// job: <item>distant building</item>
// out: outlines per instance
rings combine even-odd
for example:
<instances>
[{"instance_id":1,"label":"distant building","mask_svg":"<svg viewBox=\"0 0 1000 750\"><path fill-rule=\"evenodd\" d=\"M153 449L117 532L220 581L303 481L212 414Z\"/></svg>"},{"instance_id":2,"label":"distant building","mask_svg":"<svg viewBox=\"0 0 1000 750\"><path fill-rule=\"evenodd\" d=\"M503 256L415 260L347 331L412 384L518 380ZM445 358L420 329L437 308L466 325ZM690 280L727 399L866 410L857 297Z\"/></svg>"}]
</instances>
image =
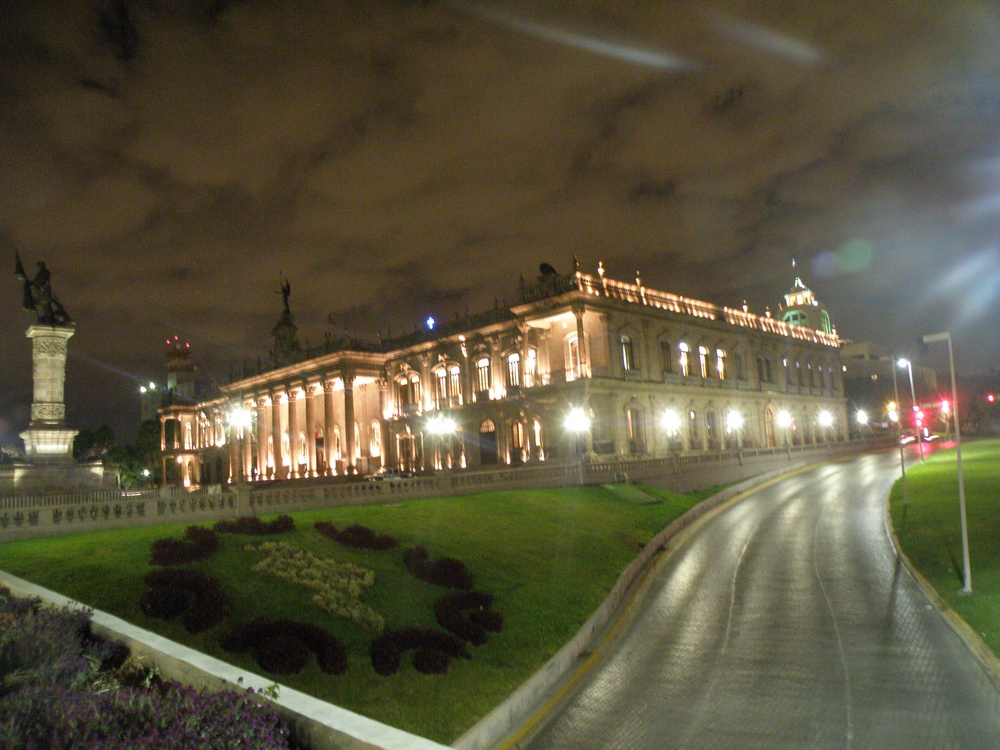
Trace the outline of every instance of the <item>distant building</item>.
<instances>
[{"instance_id":1,"label":"distant building","mask_svg":"<svg viewBox=\"0 0 1000 750\"><path fill-rule=\"evenodd\" d=\"M176 336L167 339L164 354L165 383L152 382L140 386L140 421L158 418L160 409L175 403L193 404L210 397L218 392L209 379L201 377L192 356L191 346Z\"/></svg>"},{"instance_id":2,"label":"distant building","mask_svg":"<svg viewBox=\"0 0 1000 750\"><path fill-rule=\"evenodd\" d=\"M188 486L244 479L252 481L364 473L386 468L413 470L454 470L570 459L633 458L844 440L848 429L838 338L825 311L798 280L784 313L819 310L822 314L780 320L644 287L639 277L632 284L578 271L562 277L544 263L536 284L522 285L519 304L496 308L388 342L331 341L322 349L298 352L298 361L247 372L221 388L221 397L161 408L165 462L179 469L176 480Z\"/></svg>"},{"instance_id":3,"label":"distant building","mask_svg":"<svg viewBox=\"0 0 1000 750\"><path fill-rule=\"evenodd\" d=\"M779 319L789 324L807 327L830 334L835 334L829 315L824 306L818 302L811 290L805 286L800 278L796 277L792 289L784 295L785 303L779 310Z\"/></svg>"},{"instance_id":4,"label":"distant building","mask_svg":"<svg viewBox=\"0 0 1000 750\"><path fill-rule=\"evenodd\" d=\"M845 395L848 400L852 415L859 410L864 411L873 424L888 422L888 413L893 402L904 414L913 407L908 368L898 366L896 360L887 348L870 342L843 343L840 352ZM914 390L916 394L917 404L928 409L936 408L940 401L936 370L911 363ZM903 423L905 429L908 423L904 416Z\"/></svg>"}]
</instances>

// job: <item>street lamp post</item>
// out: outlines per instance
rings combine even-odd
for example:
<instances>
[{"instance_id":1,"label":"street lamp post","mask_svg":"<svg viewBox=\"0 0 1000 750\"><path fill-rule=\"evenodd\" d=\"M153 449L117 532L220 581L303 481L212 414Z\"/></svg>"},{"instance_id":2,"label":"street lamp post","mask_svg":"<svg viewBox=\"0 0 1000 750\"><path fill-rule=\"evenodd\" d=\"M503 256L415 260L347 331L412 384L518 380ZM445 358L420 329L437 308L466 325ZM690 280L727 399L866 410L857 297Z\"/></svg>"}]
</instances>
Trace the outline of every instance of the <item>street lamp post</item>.
<instances>
[{"instance_id":1,"label":"street lamp post","mask_svg":"<svg viewBox=\"0 0 1000 750\"><path fill-rule=\"evenodd\" d=\"M901 471L901 477L903 500L903 527L905 530L905 525L908 509L908 498L906 480L906 472L904 452L902 438L902 428L898 405L899 404L898 389L898 384L895 365L892 369L893 374L894 400L890 405L890 419L896 423L897 427L897 442L899 447Z\"/></svg>"},{"instance_id":2,"label":"street lamp post","mask_svg":"<svg viewBox=\"0 0 1000 750\"><path fill-rule=\"evenodd\" d=\"M961 532L963 553L963 584L962 593L972 594L971 571L968 542L968 535L963 470L961 451L961 440L955 372L952 342L949 331L940 333L924 335L921 340L926 344L947 341L948 345L952 393L951 409L953 414L956 443L957 473L960 511Z\"/></svg>"},{"instance_id":3,"label":"street lamp post","mask_svg":"<svg viewBox=\"0 0 1000 750\"><path fill-rule=\"evenodd\" d=\"M919 408L915 396L915 391L912 370L912 363L907 359L902 358L897 361L898 367L905 367L908 371L911 393L911 398L912 410L915 422L914 426L916 432L920 462L924 464L924 458L922 448L922 430L920 426L916 424L918 410Z\"/></svg>"}]
</instances>

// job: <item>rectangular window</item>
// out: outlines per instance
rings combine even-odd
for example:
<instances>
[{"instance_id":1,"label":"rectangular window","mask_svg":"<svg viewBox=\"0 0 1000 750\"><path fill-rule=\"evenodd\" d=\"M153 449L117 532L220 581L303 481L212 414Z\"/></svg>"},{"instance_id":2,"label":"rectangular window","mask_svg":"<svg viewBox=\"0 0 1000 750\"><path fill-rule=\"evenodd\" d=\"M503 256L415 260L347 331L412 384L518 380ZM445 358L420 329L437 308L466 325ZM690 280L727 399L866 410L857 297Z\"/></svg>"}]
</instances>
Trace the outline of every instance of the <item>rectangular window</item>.
<instances>
[{"instance_id":1,"label":"rectangular window","mask_svg":"<svg viewBox=\"0 0 1000 750\"><path fill-rule=\"evenodd\" d=\"M679 347L680 354L679 358L680 374L685 377L690 376L690 353L688 344L680 342Z\"/></svg>"},{"instance_id":2,"label":"rectangular window","mask_svg":"<svg viewBox=\"0 0 1000 750\"><path fill-rule=\"evenodd\" d=\"M567 380L572 380L582 377L582 371L580 359L579 340L575 337L568 341L570 365L570 369L568 375Z\"/></svg>"},{"instance_id":3,"label":"rectangular window","mask_svg":"<svg viewBox=\"0 0 1000 750\"><path fill-rule=\"evenodd\" d=\"M735 377L739 380L744 380L745 378L743 354L739 352L734 352L733 358L734 362Z\"/></svg>"},{"instance_id":4,"label":"rectangular window","mask_svg":"<svg viewBox=\"0 0 1000 750\"><path fill-rule=\"evenodd\" d=\"M449 375L450 381L450 404L454 406L462 404L461 373L459 366L453 366L450 371Z\"/></svg>"},{"instance_id":5,"label":"rectangular window","mask_svg":"<svg viewBox=\"0 0 1000 750\"><path fill-rule=\"evenodd\" d=\"M525 366L525 387L533 387L535 383L535 379L537 370L537 351L534 349L529 349Z\"/></svg>"},{"instance_id":6,"label":"rectangular window","mask_svg":"<svg viewBox=\"0 0 1000 750\"><path fill-rule=\"evenodd\" d=\"M720 380L724 380L727 376L726 369L726 352L721 349L716 349L716 369L717 375Z\"/></svg>"},{"instance_id":7,"label":"rectangular window","mask_svg":"<svg viewBox=\"0 0 1000 750\"><path fill-rule=\"evenodd\" d=\"M448 405L447 382L447 374L445 370L441 369L436 372L436 390L437 408L443 408Z\"/></svg>"}]
</instances>

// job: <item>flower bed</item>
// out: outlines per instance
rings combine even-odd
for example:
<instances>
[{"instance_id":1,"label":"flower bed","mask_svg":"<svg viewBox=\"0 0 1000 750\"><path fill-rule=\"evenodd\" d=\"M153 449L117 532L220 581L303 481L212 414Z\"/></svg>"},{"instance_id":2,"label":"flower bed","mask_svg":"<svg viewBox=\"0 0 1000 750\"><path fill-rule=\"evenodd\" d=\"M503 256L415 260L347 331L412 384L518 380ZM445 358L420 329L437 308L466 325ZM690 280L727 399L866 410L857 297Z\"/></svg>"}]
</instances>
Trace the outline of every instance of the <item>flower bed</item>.
<instances>
[{"instance_id":1,"label":"flower bed","mask_svg":"<svg viewBox=\"0 0 1000 750\"><path fill-rule=\"evenodd\" d=\"M151 670L138 667L123 645L94 637L90 630L90 613L84 610L43 607L38 600L12 598L5 589L0 594L0 747L39 750L50 748L100 748L104 750L222 750L236 747L247 750L289 750L294 747L289 728L268 705L250 692L203 693L176 683L160 681Z\"/></svg>"},{"instance_id":2,"label":"flower bed","mask_svg":"<svg viewBox=\"0 0 1000 750\"><path fill-rule=\"evenodd\" d=\"M423 546L418 546L405 551L403 556L404 564L411 574L422 580L436 585L463 590L472 590L473 582L472 577L462 562L453 558L443 557L430 564L428 551Z\"/></svg>"},{"instance_id":3,"label":"flower bed","mask_svg":"<svg viewBox=\"0 0 1000 750\"><path fill-rule=\"evenodd\" d=\"M180 540L172 538L165 538L154 541L151 548L151 564L158 565L171 565L182 564L205 559L214 556L220 548L219 540L214 531L199 526L190 526L186 529L185 540Z\"/></svg>"},{"instance_id":4,"label":"flower bed","mask_svg":"<svg viewBox=\"0 0 1000 750\"><path fill-rule=\"evenodd\" d=\"M309 552L285 543L277 542L265 542L258 546L248 545L245 550L265 553L265 558L253 566L253 570L271 575L318 591L311 600L317 605L333 614L348 619L366 629L379 634L384 629L384 619L381 614L360 600L363 593L374 584L374 572L346 563L337 563L332 560L318 557Z\"/></svg>"},{"instance_id":5,"label":"flower bed","mask_svg":"<svg viewBox=\"0 0 1000 750\"><path fill-rule=\"evenodd\" d=\"M213 527L216 532L225 533L232 533L250 535L264 535L288 532L294 530L294 521L289 515L281 515L267 522L262 521L258 516L243 516L229 521L225 520L217 522Z\"/></svg>"}]
</instances>

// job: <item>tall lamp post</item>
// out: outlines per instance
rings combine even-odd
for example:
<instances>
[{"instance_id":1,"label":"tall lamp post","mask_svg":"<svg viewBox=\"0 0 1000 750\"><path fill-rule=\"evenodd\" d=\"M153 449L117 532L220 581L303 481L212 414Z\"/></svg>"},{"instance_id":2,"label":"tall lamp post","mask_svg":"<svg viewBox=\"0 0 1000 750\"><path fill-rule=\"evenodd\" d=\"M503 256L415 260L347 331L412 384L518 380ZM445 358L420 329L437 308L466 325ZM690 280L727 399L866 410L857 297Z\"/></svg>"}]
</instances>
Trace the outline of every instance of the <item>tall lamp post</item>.
<instances>
[{"instance_id":1,"label":"tall lamp post","mask_svg":"<svg viewBox=\"0 0 1000 750\"><path fill-rule=\"evenodd\" d=\"M899 367L904 367L908 370L911 393L912 410L915 422L915 432L916 432L920 462L924 463L924 458L922 450L922 430L920 426L916 424L918 410L919 408L915 396L915 391L912 370L912 363L907 359L901 358L896 362Z\"/></svg>"},{"instance_id":2,"label":"tall lamp post","mask_svg":"<svg viewBox=\"0 0 1000 750\"><path fill-rule=\"evenodd\" d=\"M956 444L957 472L960 511L961 531L963 554L963 586L961 593L972 594L971 572L968 541L968 535L963 470L961 452L961 441L956 382L952 342L949 331L925 335L921 338L924 344L936 343L947 340L948 346L952 393L951 409L953 414Z\"/></svg>"}]
</instances>

